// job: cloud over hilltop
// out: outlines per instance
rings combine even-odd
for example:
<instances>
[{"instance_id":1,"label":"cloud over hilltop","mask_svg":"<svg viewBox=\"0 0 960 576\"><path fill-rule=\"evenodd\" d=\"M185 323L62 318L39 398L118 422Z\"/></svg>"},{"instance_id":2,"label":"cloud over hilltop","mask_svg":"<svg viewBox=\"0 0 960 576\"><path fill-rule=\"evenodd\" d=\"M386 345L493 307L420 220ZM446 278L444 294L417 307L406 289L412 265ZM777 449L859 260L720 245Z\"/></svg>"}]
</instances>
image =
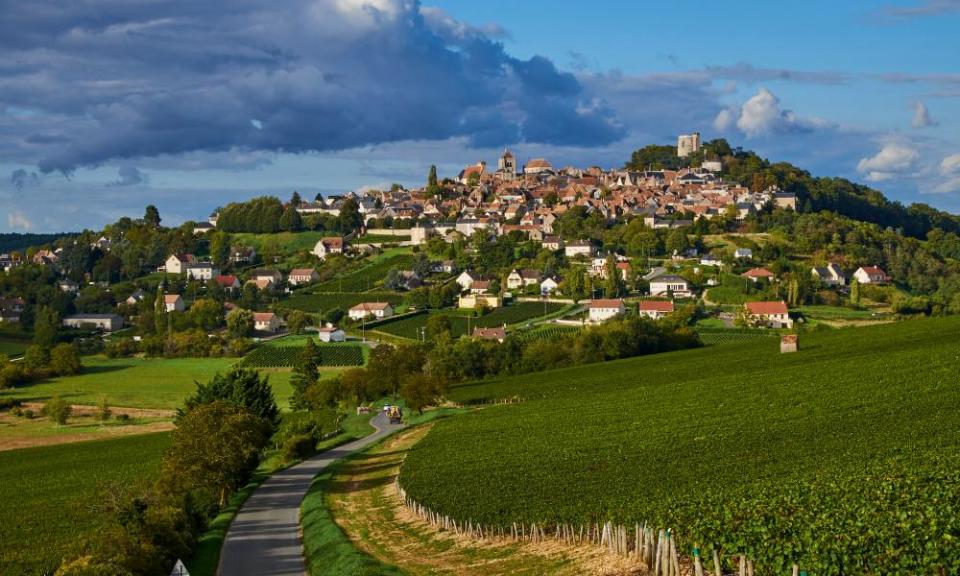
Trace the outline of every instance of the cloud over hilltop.
<instances>
[{"instance_id":1,"label":"cloud over hilltop","mask_svg":"<svg viewBox=\"0 0 960 576\"><path fill-rule=\"evenodd\" d=\"M519 142L600 146L619 140L626 133L602 98L586 97L579 81L543 57L520 59L509 55L498 40L504 33L494 26L475 27L461 23L436 8L422 8L417 0L297 0L286 3L251 0L224 2L98 0L59 4L23 3L0 19L0 48L6 56L0 66L0 107L17 112L0 116L0 155L24 163L37 163L43 172L62 171L124 159L228 150L287 152L330 151L404 140L463 138L475 145L500 145Z\"/></svg>"}]
</instances>

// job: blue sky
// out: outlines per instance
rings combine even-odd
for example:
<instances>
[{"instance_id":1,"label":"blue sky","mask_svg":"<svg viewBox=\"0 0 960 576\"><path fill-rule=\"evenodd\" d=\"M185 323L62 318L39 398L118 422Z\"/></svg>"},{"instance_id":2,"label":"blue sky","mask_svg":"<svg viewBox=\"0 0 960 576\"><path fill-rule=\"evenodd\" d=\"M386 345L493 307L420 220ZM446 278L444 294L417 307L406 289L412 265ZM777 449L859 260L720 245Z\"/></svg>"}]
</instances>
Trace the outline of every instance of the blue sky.
<instances>
[{"instance_id":1,"label":"blue sky","mask_svg":"<svg viewBox=\"0 0 960 576\"><path fill-rule=\"evenodd\" d=\"M960 1L737 3L593 1L589 3L488 0L308 0L154 1L90 0L10 4L0 25L0 221L3 231L49 231L99 227L123 215L138 216L146 203L156 203L168 224L201 218L218 205L261 194L332 193L399 182L418 186L432 162L446 175L482 158L490 162L507 145L523 159L544 155L557 164L619 166L639 145L673 142L677 134L695 130L826 175L839 175L870 184L902 202L925 202L960 214L960 34Z\"/></svg>"}]
</instances>

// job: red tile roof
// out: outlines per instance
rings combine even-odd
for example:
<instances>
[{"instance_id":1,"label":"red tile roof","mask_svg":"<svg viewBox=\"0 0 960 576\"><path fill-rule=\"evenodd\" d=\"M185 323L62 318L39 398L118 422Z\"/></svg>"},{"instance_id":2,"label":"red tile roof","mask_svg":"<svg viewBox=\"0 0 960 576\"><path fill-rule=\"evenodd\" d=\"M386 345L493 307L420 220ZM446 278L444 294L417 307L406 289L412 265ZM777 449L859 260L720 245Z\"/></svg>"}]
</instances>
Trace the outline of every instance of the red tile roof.
<instances>
[{"instance_id":1,"label":"red tile roof","mask_svg":"<svg viewBox=\"0 0 960 576\"><path fill-rule=\"evenodd\" d=\"M746 305L748 312L752 315L763 315L786 314L788 313L787 305L782 301L777 302L748 302Z\"/></svg>"},{"instance_id":2,"label":"red tile roof","mask_svg":"<svg viewBox=\"0 0 960 576\"><path fill-rule=\"evenodd\" d=\"M591 309L619 308L623 306L623 301L620 299L596 299L591 301L590 306Z\"/></svg>"},{"instance_id":3,"label":"red tile roof","mask_svg":"<svg viewBox=\"0 0 960 576\"><path fill-rule=\"evenodd\" d=\"M754 268L742 274L743 277L752 278L770 278L775 276L773 273L765 268Z\"/></svg>"},{"instance_id":4,"label":"red tile roof","mask_svg":"<svg viewBox=\"0 0 960 576\"><path fill-rule=\"evenodd\" d=\"M649 300L641 300L639 304L639 311L652 311L669 313L674 311L674 303L671 301Z\"/></svg>"}]
</instances>

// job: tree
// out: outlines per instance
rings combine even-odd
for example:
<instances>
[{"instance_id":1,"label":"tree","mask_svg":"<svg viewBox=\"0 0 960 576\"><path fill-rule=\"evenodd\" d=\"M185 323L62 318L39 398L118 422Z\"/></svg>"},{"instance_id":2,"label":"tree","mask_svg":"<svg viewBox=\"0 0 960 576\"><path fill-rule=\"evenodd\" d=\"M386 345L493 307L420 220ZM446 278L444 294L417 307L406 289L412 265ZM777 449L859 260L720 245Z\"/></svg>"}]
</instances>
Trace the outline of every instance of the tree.
<instances>
[{"instance_id":1,"label":"tree","mask_svg":"<svg viewBox=\"0 0 960 576\"><path fill-rule=\"evenodd\" d=\"M307 314L300 310L291 310L286 317L287 328L294 334L303 334L306 327L309 323L309 318ZM312 343L312 339L307 341Z\"/></svg>"},{"instance_id":2,"label":"tree","mask_svg":"<svg viewBox=\"0 0 960 576\"><path fill-rule=\"evenodd\" d=\"M290 205L294 207L299 207L302 202L301 196L298 191L294 191L291 197Z\"/></svg>"},{"instance_id":3,"label":"tree","mask_svg":"<svg viewBox=\"0 0 960 576\"><path fill-rule=\"evenodd\" d=\"M186 400L184 409L178 410L178 419L182 420L184 415L200 406L217 401L223 401L245 409L271 426L275 425L279 418L279 410L275 400L268 376L261 377L257 371L243 368L233 368L224 374L218 373L206 384L196 383L197 388L193 395Z\"/></svg>"},{"instance_id":4,"label":"tree","mask_svg":"<svg viewBox=\"0 0 960 576\"><path fill-rule=\"evenodd\" d=\"M431 186L438 186L437 169L435 165L431 165L428 174L428 179L427 183L428 187Z\"/></svg>"},{"instance_id":5,"label":"tree","mask_svg":"<svg viewBox=\"0 0 960 576\"><path fill-rule=\"evenodd\" d=\"M855 306L859 306L861 298L861 293L859 281L855 278L853 278L850 283L850 296L849 296L851 304Z\"/></svg>"},{"instance_id":6,"label":"tree","mask_svg":"<svg viewBox=\"0 0 960 576\"><path fill-rule=\"evenodd\" d=\"M51 307L47 306L39 306L36 312L34 323L34 333L33 342L38 345L47 349L52 348L56 342L60 321L57 311Z\"/></svg>"},{"instance_id":7,"label":"tree","mask_svg":"<svg viewBox=\"0 0 960 576\"><path fill-rule=\"evenodd\" d=\"M449 317L444 314L433 314L428 319L425 326L425 337L428 341L433 342L443 334L452 335L452 325Z\"/></svg>"},{"instance_id":8,"label":"tree","mask_svg":"<svg viewBox=\"0 0 960 576\"><path fill-rule=\"evenodd\" d=\"M343 396L352 398L360 406L369 396L368 384L369 380L369 375L366 369L360 368L351 368L341 373L340 378L341 388L344 392Z\"/></svg>"},{"instance_id":9,"label":"tree","mask_svg":"<svg viewBox=\"0 0 960 576\"><path fill-rule=\"evenodd\" d=\"M254 326L254 320L253 313L245 309L236 309L227 316L226 321L228 334L233 338L243 338L248 336L253 332Z\"/></svg>"},{"instance_id":10,"label":"tree","mask_svg":"<svg viewBox=\"0 0 960 576\"><path fill-rule=\"evenodd\" d=\"M442 396L447 387L446 381L438 375L418 373L405 375L400 390L400 394L403 398L408 408L422 414L424 408L436 403Z\"/></svg>"},{"instance_id":11,"label":"tree","mask_svg":"<svg viewBox=\"0 0 960 576\"><path fill-rule=\"evenodd\" d=\"M163 289L158 287L157 295L155 300L154 309L154 322L156 334L162 336L168 333L168 321Z\"/></svg>"},{"instance_id":12,"label":"tree","mask_svg":"<svg viewBox=\"0 0 960 576\"><path fill-rule=\"evenodd\" d=\"M384 287L389 290L401 290L403 280L399 270L395 267L391 267L388 271L384 280Z\"/></svg>"},{"instance_id":13,"label":"tree","mask_svg":"<svg viewBox=\"0 0 960 576\"><path fill-rule=\"evenodd\" d=\"M290 400L291 409L298 410L308 409L306 398L308 389L318 380L318 368L321 358L319 350L312 338L307 340L306 344L298 356L290 380L293 391Z\"/></svg>"},{"instance_id":14,"label":"tree","mask_svg":"<svg viewBox=\"0 0 960 576\"><path fill-rule=\"evenodd\" d=\"M96 416L97 420L103 423L110 419L112 415L112 411L109 406L107 396L102 396L99 401L97 407L97 411Z\"/></svg>"},{"instance_id":15,"label":"tree","mask_svg":"<svg viewBox=\"0 0 960 576\"><path fill-rule=\"evenodd\" d=\"M42 412L53 422L58 426L65 425L72 412L72 406L64 400L58 395L51 397L43 406Z\"/></svg>"},{"instance_id":16,"label":"tree","mask_svg":"<svg viewBox=\"0 0 960 576\"><path fill-rule=\"evenodd\" d=\"M82 367L79 355L75 347L71 344L63 343L54 347L50 353L50 358L49 367L55 374L62 375L72 375L80 373Z\"/></svg>"},{"instance_id":17,"label":"tree","mask_svg":"<svg viewBox=\"0 0 960 576\"><path fill-rule=\"evenodd\" d=\"M28 347L24 353L23 364L27 370L39 370L44 368L50 363L50 349L39 345L34 344Z\"/></svg>"},{"instance_id":18,"label":"tree","mask_svg":"<svg viewBox=\"0 0 960 576\"><path fill-rule=\"evenodd\" d=\"M230 493L242 486L258 463L261 452L269 440L269 426L260 418L239 406L220 400L214 401L196 406L180 418L170 446L163 459L163 476L168 479L167 488L173 493L183 493L195 491L208 491L218 497L221 507L225 504Z\"/></svg>"},{"instance_id":19,"label":"tree","mask_svg":"<svg viewBox=\"0 0 960 576\"><path fill-rule=\"evenodd\" d=\"M161 220L160 214L158 209L153 205L148 205L145 210L144 221L147 225L154 228L158 228L160 226Z\"/></svg>"},{"instance_id":20,"label":"tree","mask_svg":"<svg viewBox=\"0 0 960 576\"><path fill-rule=\"evenodd\" d=\"M231 245L232 239L230 233L219 231L212 235L210 243L210 255L213 262L219 266L223 266L229 261L231 254Z\"/></svg>"},{"instance_id":21,"label":"tree","mask_svg":"<svg viewBox=\"0 0 960 576\"><path fill-rule=\"evenodd\" d=\"M285 209L280 219L279 224L281 230L295 232L303 229L303 224L301 216L293 204L289 204Z\"/></svg>"},{"instance_id":22,"label":"tree","mask_svg":"<svg viewBox=\"0 0 960 576\"><path fill-rule=\"evenodd\" d=\"M223 320L223 306L211 298L203 298L195 300L188 313L193 326L208 331L213 330L220 326Z\"/></svg>"},{"instance_id":23,"label":"tree","mask_svg":"<svg viewBox=\"0 0 960 576\"><path fill-rule=\"evenodd\" d=\"M666 249L668 254L677 253L683 253L689 246L689 242L686 231L682 228L676 228L671 230L666 240Z\"/></svg>"},{"instance_id":24,"label":"tree","mask_svg":"<svg viewBox=\"0 0 960 576\"><path fill-rule=\"evenodd\" d=\"M347 234L360 228L363 224L363 220L362 216L359 212L359 206L354 198L349 197L342 202L338 219L338 224L341 232Z\"/></svg>"},{"instance_id":25,"label":"tree","mask_svg":"<svg viewBox=\"0 0 960 576\"><path fill-rule=\"evenodd\" d=\"M605 264L605 270L606 276L604 286L605 295L609 298L614 298L620 296L623 290L623 279L620 271L617 265L616 257L612 253L607 256Z\"/></svg>"}]
</instances>

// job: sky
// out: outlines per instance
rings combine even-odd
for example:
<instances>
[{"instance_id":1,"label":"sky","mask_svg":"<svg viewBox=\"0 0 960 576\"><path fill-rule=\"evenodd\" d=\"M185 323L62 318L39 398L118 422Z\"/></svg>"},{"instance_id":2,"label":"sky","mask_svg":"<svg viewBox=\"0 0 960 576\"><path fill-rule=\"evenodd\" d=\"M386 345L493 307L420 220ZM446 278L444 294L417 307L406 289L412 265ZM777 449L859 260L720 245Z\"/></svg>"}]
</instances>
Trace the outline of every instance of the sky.
<instances>
[{"instance_id":1,"label":"sky","mask_svg":"<svg viewBox=\"0 0 960 576\"><path fill-rule=\"evenodd\" d=\"M789 161L820 176L840 176L871 185L903 203L921 202L960 214L960 0L926 0L788 3L744 0L736 3L508 0L163 0L86 0L34 1L0 0L0 199L0 231L47 232L96 229L123 216L140 217L146 204L156 204L167 225L205 218L216 206L264 194L313 196L401 184L422 186L431 163L448 176L482 159L492 164L505 147L520 158L546 157L555 165L619 167L642 145L675 143L677 135L698 131L707 140L720 137L776 161Z\"/></svg>"}]
</instances>

